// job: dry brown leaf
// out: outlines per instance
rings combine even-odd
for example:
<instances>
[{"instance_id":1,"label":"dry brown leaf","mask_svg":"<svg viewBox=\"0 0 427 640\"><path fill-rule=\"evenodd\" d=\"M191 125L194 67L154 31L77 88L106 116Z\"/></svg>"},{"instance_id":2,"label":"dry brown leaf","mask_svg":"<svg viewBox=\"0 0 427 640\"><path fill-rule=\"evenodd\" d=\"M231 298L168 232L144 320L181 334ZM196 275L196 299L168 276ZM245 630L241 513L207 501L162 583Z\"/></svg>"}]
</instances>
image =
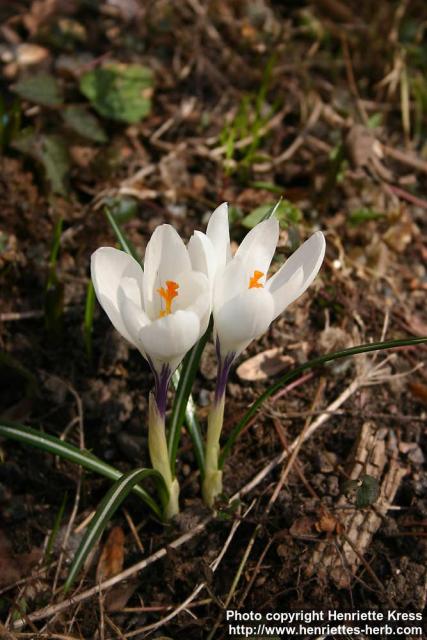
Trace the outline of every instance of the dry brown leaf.
<instances>
[{"instance_id":1,"label":"dry brown leaf","mask_svg":"<svg viewBox=\"0 0 427 640\"><path fill-rule=\"evenodd\" d=\"M98 563L97 572L97 581L100 582L116 575L122 571L123 566L125 549L124 548L125 536L122 528L118 526L112 528L103 549Z\"/></svg>"},{"instance_id":2,"label":"dry brown leaf","mask_svg":"<svg viewBox=\"0 0 427 640\"><path fill-rule=\"evenodd\" d=\"M316 522L314 517L307 516L303 516L296 519L290 527L289 532L292 536L292 537L304 539L314 539L318 537L315 527Z\"/></svg>"},{"instance_id":3,"label":"dry brown leaf","mask_svg":"<svg viewBox=\"0 0 427 640\"><path fill-rule=\"evenodd\" d=\"M277 347L269 349L256 355L242 363L237 369L237 374L241 380L250 381L262 381L281 372L286 368L294 363L294 360L291 356L282 354L282 348Z\"/></svg>"},{"instance_id":4,"label":"dry brown leaf","mask_svg":"<svg viewBox=\"0 0 427 640\"><path fill-rule=\"evenodd\" d=\"M427 405L427 385L426 385L422 383L414 382L409 384L409 388L413 396L422 402Z\"/></svg>"}]
</instances>

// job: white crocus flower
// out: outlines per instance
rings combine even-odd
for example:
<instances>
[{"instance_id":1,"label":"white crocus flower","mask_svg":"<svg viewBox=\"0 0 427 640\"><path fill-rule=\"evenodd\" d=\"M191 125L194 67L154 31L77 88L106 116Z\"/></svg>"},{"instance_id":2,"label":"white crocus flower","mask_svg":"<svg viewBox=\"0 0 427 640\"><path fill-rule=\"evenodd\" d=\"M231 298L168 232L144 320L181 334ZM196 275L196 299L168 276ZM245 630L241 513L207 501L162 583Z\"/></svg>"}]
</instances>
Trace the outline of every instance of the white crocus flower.
<instances>
[{"instance_id":1,"label":"white crocus flower","mask_svg":"<svg viewBox=\"0 0 427 640\"><path fill-rule=\"evenodd\" d=\"M325 250L325 240L322 232L318 231L299 247L270 279L268 273L276 248L279 235L279 222L273 217L259 223L247 234L232 258L231 256L227 205L224 203L214 211L209 221L206 236L197 232L189 242L189 251L193 265L205 273L211 284L215 338L218 356L218 372L214 404L208 422L204 492L206 502L211 505L222 488L222 472L218 468L219 441L223 418L225 386L231 364L253 339L265 332L276 317L305 292L316 276L323 261Z\"/></svg>"},{"instance_id":2,"label":"white crocus flower","mask_svg":"<svg viewBox=\"0 0 427 640\"><path fill-rule=\"evenodd\" d=\"M100 247L91 257L91 275L98 300L118 332L140 351L149 362L155 378L155 403L150 396L149 440L150 454L153 466L162 473L170 493L170 503L166 511L170 517L178 508L178 487L176 479L172 477L168 457L164 423L167 389L172 374L187 353L203 334L207 327L211 310L211 297L209 281L207 275L193 268L187 248L174 228L165 224L156 229L147 245L143 271L139 263L125 252L109 247Z\"/></svg>"}]
</instances>

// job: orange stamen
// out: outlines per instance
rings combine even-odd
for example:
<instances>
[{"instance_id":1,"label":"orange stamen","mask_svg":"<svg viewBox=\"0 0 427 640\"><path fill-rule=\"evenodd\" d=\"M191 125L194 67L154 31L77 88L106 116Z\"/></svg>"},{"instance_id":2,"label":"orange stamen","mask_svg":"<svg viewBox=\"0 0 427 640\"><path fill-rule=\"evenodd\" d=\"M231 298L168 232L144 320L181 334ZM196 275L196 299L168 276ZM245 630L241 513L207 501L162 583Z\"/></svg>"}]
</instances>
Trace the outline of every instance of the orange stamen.
<instances>
[{"instance_id":1,"label":"orange stamen","mask_svg":"<svg viewBox=\"0 0 427 640\"><path fill-rule=\"evenodd\" d=\"M249 280L249 289L252 288L263 288L264 286L263 284L259 282L259 279L263 277L264 273L257 270L255 270L253 275Z\"/></svg>"},{"instance_id":2,"label":"orange stamen","mask_svg":"<svg viewBox=\"0 0 427 640\"><path fill-rule=\"evenodd\" d=\"M170 280L166 280L166 289L162 287L156 290L163 299L164 299L165 303L165 309L160 312L160 317L166 316L172 313L171 307L173 299L178 296L179 284Z\"/></svg>"}]
</instances>

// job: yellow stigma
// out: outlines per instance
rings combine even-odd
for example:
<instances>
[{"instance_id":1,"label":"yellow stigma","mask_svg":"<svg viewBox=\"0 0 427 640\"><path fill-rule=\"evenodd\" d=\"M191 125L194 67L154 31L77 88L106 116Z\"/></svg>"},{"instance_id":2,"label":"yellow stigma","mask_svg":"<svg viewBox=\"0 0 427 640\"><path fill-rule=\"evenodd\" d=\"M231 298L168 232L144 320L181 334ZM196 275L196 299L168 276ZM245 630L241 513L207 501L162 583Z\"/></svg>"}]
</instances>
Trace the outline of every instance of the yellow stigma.
<instances>
[{"instance_id":1,"label":"yellow stigma","mask_svg":"<svg viewBox=\"0 0 427 640\"><path fill-rule=\"evenodd\" d=\"M264 286L263 284L259 282L259 279L263 277L264 273L257 270L255 270L253 275L249 280L249 289L252 288L263 288Z\"/></svg>"},{"instance_id":2,"label":"yellow stigma","mask_svg":"<svg viewBox=\"0 0 427 640\"><path fill-rule=\"evenodd\" d=\"M172 313L172 302L174 298L178 296L179 284L170 280L166 280L166 288L160 287L157 291L162 298L164 299L165 303L165 309L160 312L160 318L164 317Z\"/></svg>"}]
</instances>

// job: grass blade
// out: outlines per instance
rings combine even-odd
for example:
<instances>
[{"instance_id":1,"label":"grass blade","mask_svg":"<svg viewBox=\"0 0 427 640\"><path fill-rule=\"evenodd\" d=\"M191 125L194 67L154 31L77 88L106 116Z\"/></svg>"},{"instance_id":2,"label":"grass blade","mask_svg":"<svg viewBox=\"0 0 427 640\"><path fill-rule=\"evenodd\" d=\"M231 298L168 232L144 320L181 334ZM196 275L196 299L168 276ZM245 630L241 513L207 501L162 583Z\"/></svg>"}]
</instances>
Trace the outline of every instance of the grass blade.
<instances>
[{"instance_id":1,"label":"grass blade","mask_svg":"<svg viewBox=\"0 0 427 640\"><path fill-rule=\"evenodd\" d=\"M121 476L109 490L99 505L94 517L91 521L75 555L66 581L64 587L64 592L67 592L72 585L85 560L98 541L111 518L133 488L139 483L148 477L154 477L163 488L166 491L162 477L160 473L152 469L137 469Z\"/></svg>"},{"instance_id":2,"label":"grass blade","mask_svg":"<svg viewBox=\"0 0 427 640\"><path fill-rule=\"evenodd\" d=\"M199 423L196 417L194 402L191 395L191 391L198 368L203 350L210 335L212 326L212 321L204 335L185 357L178 376L174 375L173 382L176 386L176 393L169 425L168 448L172 473L175 474L175 463L179 441L180 431L185 419L188 431L192 440L195 455L198 466L203 478L204 468L204 454L203 439Z\"/></svg>"},{"instance_id":3,"label":"grass blade","mask_svg":"<svg viewBox=\"0 0 427 640\"><path fill-rule=\"evenodd\" d=\"M58 534L63 517L67 500L67 492L65 492L63 498L60 508L55 518L51 533L48 540L44 556L45 562L49 563L53 547Z\"/></svg>"},{"instance_id":4,"label":"grass blade","mask_svg":"<svg viewBox=\"0 0 427 640\"><path fill-rule=\"evenodd\" d=\"M90 363L92 362L93 348L92 340L93 324L95 305L95 300L96 300L94 287L92 281L90 280L87 287L85 307L84 322L84 342L87 356Z\"/></svg>"},{"instance_id":5,"label":"grass blade","mask_svg":"<svg viewBox=\"0 0 427 640\"><path fill-rule=\"evenodd\" d=\"M113 214L109 208L105 207L104 211L107 218L111 226L122 249L136 260L137 260L141 266L143 266L142 261L136 249L131 241L127 238L122 229L120 225L116 220Z\"/></svg>"},{"instance_id":6,"label":"grass blade","mask_svg":"<svg viewBox=\"0 0 427 640\"><path fill-rule=\"evenodd\" d=\"M251 406L239 422L233 429L226 442L219 457L219 468L222 469L226 458L229 454L237 438L243 429L265 401L285 384L293 380L306 370L315 368L331 361L364 353L400 347L427 343L427 335L426 337L388 341L361 345L315 358L292 370L283 376L263 393L259 397Z\"/></svg>"},{"instance_id":7,"label":"grass blade","mask_svg":"<svg viewBox=\"0 0 427 640\"><path fill-rule=\"evenodd\" d=\"M88 451L80 449L71 444L64 442L56 437L23 425L3 420L0 423L0 436L26 444L57 456L79 465L88 470L115 481L122 477L122 472L104 462ZM136 486L132 489L152 510L157 517L161 518L161 510L157 504L145 490L140 487Z\"/></svg>"}]
</instances>

